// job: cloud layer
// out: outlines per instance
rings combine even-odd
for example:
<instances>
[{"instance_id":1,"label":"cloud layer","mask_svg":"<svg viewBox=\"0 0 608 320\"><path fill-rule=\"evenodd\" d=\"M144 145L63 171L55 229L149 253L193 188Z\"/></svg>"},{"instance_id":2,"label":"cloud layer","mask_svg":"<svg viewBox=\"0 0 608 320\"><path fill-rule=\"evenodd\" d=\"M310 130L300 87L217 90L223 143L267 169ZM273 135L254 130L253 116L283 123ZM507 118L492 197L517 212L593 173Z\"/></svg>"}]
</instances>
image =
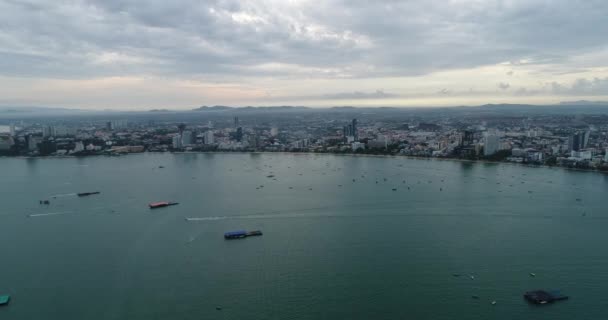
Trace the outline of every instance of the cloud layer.
<instances>
[{"instance_id":1,"label":"cloud layer","mask_svg":"<svg viewBox=\"0 0 608 320\"><path fill-rule=\"evenodd\" d=\"M155 86L176 87L175 95L190 87L189 99L176 99L176 104L231 103L261 103L298 97L301 103L363 100L380 102L414 95L449 96L455 92L482 92L481 96L516 97L532 92L552 98L563 95L607 95L605 79L608 75L608 2L600 0L507 0L395 1L331 0L327 1L297 0L216 0L136 1L132 0L66 1L21 1L8 0L0 2L0 75L2 82L19 80L33 88L55 81L73 81L75 87L103 79L117 79L139 81L142 90L156 90ZM67 99L68 103L94 106L83 90ZM212 89L219 84L232 88L228 101L209 101L224 97ZM26 100L26 96L0 90L5 102ZM124 104L154 105L154 99L125 99ZM48 103L62 103L61 99L48 93ZM88 87L89 92L103 90Z\"/></svg>"}]
</instances>

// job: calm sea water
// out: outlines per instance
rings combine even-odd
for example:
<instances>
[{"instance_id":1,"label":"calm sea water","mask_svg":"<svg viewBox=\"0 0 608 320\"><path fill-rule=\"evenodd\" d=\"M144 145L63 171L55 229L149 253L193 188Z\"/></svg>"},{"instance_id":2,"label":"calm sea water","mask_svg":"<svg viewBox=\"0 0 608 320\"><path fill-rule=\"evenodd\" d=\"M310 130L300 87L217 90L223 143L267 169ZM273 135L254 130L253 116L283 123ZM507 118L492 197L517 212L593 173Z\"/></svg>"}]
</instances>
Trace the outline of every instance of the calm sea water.
<instances>
[{"instance_id":1,"label":"calm sea water","mask_svg":"<svg viewBox=\"0 0 608 320\"><path fill-rule=\"evenodd\" d=\"M608 175L501 164L475 164L462 162L320 155L258 154L143 154L114 158L98 157L71 159L0 159L0 294L12 294L10 306L0 307L0 319L519 319L603 319L608 313L605 294L608 290L608 216L607 205ZM524 291L541 288L560 289L572 299L542 307L530 306L521 299ZM264 231L263 236L225 242L223 232L240 229ZM178 206L149 211L147 203L164 200L180 202ZM78 198L74 192L101 191L101 195ZM50 206L39 205L40 199L50 199Z\"/></svg>"}]
</instances>

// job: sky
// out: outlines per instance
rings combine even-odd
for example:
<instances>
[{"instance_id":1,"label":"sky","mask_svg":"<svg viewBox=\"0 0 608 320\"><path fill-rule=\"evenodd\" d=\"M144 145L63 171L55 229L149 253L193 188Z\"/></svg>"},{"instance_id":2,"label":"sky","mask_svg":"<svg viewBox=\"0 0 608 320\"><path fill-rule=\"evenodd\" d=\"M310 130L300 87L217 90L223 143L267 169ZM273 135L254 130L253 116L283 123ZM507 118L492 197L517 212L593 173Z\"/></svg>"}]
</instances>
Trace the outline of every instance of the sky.
<instances>
[{"instance_id":1,"label":"sky","mask_svg":"<svg viewBox=\"0 0 608 320\"><path fill-rule=\"evenodd\" d=\"M257 106L280 105L328 106L440 106L509 103L547 104L575 100L608 101L608 1L602 0L314 0L124 0L74 1L1 0L0 5L0 106L45 106L97 109L147 110L156 108L188 109L204 105Z\"/></svg>"}]
</instances>

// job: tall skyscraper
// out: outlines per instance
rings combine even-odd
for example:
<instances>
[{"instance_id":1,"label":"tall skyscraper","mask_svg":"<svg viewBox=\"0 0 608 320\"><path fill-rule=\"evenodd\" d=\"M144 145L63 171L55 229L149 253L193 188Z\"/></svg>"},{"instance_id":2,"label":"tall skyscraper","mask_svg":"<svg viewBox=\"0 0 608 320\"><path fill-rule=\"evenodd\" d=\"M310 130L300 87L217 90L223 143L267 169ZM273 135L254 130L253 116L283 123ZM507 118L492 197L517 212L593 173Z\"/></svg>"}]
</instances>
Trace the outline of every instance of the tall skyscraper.
<instances>
[{"instance_id":1,"label":"tall skyscraper","mask_svg":"<svg viewBox=\"0 0 608 320\"><path fill-rule=\"evenodd\" d=\"M209 131L205 132L204 141L204 143L208 145L210 144L214 144L214 132L211 130L207 130Z\"/></svg>"},{"instance_id":2,"label":"tall skyscraper","mask_svg":"<svg viewBox=\"0 0 608 320\"><path fill-rule=\"evenodd\" d=\"M236 141L241 142L243 137L243 131L242 127L238 127L236 131L235 137Z\"/></svg>"},{"instance_id":3,"label":"tall skyscraper","mask_svg":"<svg viewBox=\"0 0 608 320\"><path fill-rule=\"evenodd\" d=\"M588 143L590 134L589 130L584 132L577 132L570 136L568 142L568 146L570 151L579 151L586 148L587 148Z\"/></svg>"},{"instance_id":4,"label":"tall skyscraper","mask_svg":"<svg viewBox=\"0 0 608 320\"><path fill-rule=\"evenodd\" d=\"M238 128L239 126L239 119L236 115L233 119L234 124L234 128Z\"/></svg>"},{"instance_id":5,"label":"tall skyscraper","mask_svg":"<svg viewBox=\"0 0 608 320\"><path fill-rule=\"evenodd\" d=\"M192 145L193 143L193 135L192 131L183 131L181 134L181 145L184 146Z\"/></svg>"},{"instance_id":6,"label":"tall skyscraper","mask_svg":"<svg viewBox=\"0 0 608 320\"><path fill-rule=\"evenodd\" d=\"M178 135L173 136L172 141L172 146L174 149L178 149L182 148L182 143L181 135L177 134Z\"/></svg>"},{"instance_id":7,"label":"tall skyscraper","mask_svg":"<svg viewBox=\"0 0 608 320\"><path fill-rule=\"evenodd\" d=\"M356 141L358 140L358 136L357 119L353 119L351 123L343 127L343 136L346 143Z\"/></svg>"},{"instance_id":8,"label":"tall skyscraper","mask_svg":"<svg viewBox=\"0 0 608 320\"><path fill-rule=\"evenodd\" d=\"M10 126L10 134L11 136L15 136L16 134L16 128L14 123L11 123Z\"/></svg>"},{"instance_id":9,"label":"tall skyscraper","mask_svg":"<svg viewBox=\"0 0 608 320\"><path fill-rule=\"evenodd\" d=\"M499 147L499 140L497 136L489 134L485 136L484 143L484 156L488 156L492 155L498 151Z\"/></svg>"},{"instance_id":10,"label":"tall skyscraper","mask_svg":"<svg viewBox=\"0 0 608 320\"><path fill-rule=\"evenodd\" d=\"M42 133L44 138L53 137L55 136L55 128L52 126L44 126L42 129Z\"/></svg>"}]
</instances>

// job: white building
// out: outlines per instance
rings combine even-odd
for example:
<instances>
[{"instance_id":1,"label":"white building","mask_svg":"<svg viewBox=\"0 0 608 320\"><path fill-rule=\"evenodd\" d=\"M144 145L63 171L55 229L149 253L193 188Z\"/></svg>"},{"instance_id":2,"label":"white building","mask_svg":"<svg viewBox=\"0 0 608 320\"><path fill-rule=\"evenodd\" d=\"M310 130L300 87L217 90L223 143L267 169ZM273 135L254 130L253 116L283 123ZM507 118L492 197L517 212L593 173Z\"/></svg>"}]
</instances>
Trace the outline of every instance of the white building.
<instances>
[{"instance_id":1,"label":"white building","mask_svg":"<svg viewBox=\"0 0 608 320\"><path fill-rule=\"evenodd\" d=\"M16 134L16 130L15 125L16 124L12 123L10 125L10 134L11 136L15 136Z\"/></svg>"},{"instance_id":2,"label":"white building","mask_svg":"<svg viewBox=\"0 0 608 320\"><path fill-rule=\"evenodd\" d=\"M272 127L270 131L270 135L273 137L277 136L278 134L278 128L276 127Z\"/></svg>"},{"instance_id":3,"label":"white building","mask_svg":"<svg viewBox=\"0 0 608 320\"><path fill-rule=\"evenodd\" d=\"M44 126L42 129L42 133L44 138L50 137L54 137L55 136L54 127L50 126Z\"/></svg>"},{"instance_id":4,"label":"white building","mask_svg":"<svg viewBox=\"0 0 608 320\"><path fill-rule=\"evenodd\" d=\"M499 140L497 136L495 135L490 135L490 134L485 136L484 143L484 154L485 156L489 156L495 154L499 149Z\"/></svg>"},{"instance_id":5,"label":"white building","mask_svg":"<svg viewBox=\"0 0 608 320\"><path fill-rule=\"evenodd\" d=\"M72 152L76 153L79 152L84 151L85 149L84 145L82 141L77 141L75 144L75 146Z\"/></svg>"},{"instance_id":6,"label":"white building","mask_svg":"<svg viewBox=\"0 0 608 320\"><path fill-rule=\"evenodd\" d=\"M1 134L0 137L0 150L5 151L9 151L14 144L14 141L10 134Z\"/></svg>"},{"instance_id":7,"label":"white building","mask_svg":"<svg viewBox=\"0 0 608 320\"><path fill-rule=\"evenodd\" d=\"M591 160L592 158L592 152L590 151L571 151L571 158L575 158L577 160Z\"/></svg>"},{"instance_id":8,"label":"white building","mask_svg":"<svg viewBox=\"0 0 608 320\"><path fill-rule=\"evenodd\" d=\"M181 146L189 146L193 144L193 135L191 131L183 131L181 135Z\"/></svg>"},{"instance_id":9,"label":"white building","mask_svg":"<svg viewBox=\"0 0 608 320\"><path fill-rule=\"evenodd\" d=\"M352 150L353 151L355 151L361 149L365 149L365 144L360 142L354 142L351 144Z\"/></svg>"},{"instance_id":10,"label":"white building","mask_svg":"<svg viewBox=\"0 0 608 320\"><path fill-rule=\"evenodd\" d=\"M606 149L605 154L604 161L607 162L608 162L608 149Z\"/></svg>"},{"instance_id":11,"label":"white building","mask_svg":"<svg viewBox=\"0 0 608 320\"><path fill-rule=\"evenodd\" d=\"M207 130L209 131L205 132L204 141L204 143L208 145L210 144L214 144L215 143L214 136L214 132L211 130Z\"/></svg>"},{"instance_id":12,"label":"white building","mask_svg":"<svg viewBox=\"0 0 608 320\"><path fill-rule=\"evenodd\" d=\"M42 137L29 135L27 138L28 148L29 151L34 151L38 150L38 144L42 142L42 139L40 138Z\"/></svg>"},{"instance_id":13,"label":"white building","mask_svg":"<svg viewBox=\"0 0 608 320\"><path fill-rule=\"evenodd\" d=\"M174 149L178 149L182 148L182 140L180 134L173 136L172 141L172 145Z\"/></svg>"}]
</instances>

